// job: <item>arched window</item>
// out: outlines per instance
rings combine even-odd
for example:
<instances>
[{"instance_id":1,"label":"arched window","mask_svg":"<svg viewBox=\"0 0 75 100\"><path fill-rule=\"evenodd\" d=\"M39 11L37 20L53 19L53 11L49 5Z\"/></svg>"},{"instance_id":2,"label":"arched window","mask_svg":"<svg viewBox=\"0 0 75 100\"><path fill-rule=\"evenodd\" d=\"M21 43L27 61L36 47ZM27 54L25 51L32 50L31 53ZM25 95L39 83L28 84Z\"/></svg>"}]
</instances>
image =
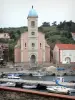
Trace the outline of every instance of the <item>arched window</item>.
<instances>
[{"instance_id":1,"label":"arched window","mask_svg":"<svg viewBox=\"0 0 75 100\"><path fill-rule=\"evenodd\" d=\"M25 46L26 48L26 44L25 42Z\"/></svg>"},{"instance_id":2,"label":"arched window","mask_svg":"<svg viewBox=\"0 0 75 100\"><path fill-rule=\"evenodd\" d=\"M35 35L35 32L31 32L32 35Z\"/></svg>"},{"instance_id":3,"label":"arched window","mask_svg":"<svg viewBox=\"0 0 75 100\"><path fill-rule=\"evenodd\" d=\"M66 63L70 64L71 62L71 58L70 57L66 57L65 59Z\"/></svg>"},{"instance_id":4,"label":"arched window","mask_svg":"<svg viewBox=\"0 0 75 100\"><path fill-rule=\"evenodd\" d=\"M31 21L31 27L35 27L35 21Z\"/></svg>"},{"instance_id":5,"label":"arched window","mask_svg":"<svg viewBox=\"0 0 75 100\"><path fill-rule=\"evenodd\" d=\"M4 37L6 37L6 34L4 34Z\"/></svg>"},{"instance_id":6,"label":"arched window","mask_svg":"<svg viewBox=\"0 0 75 100\"><path fill-rule=\"evenodd\" d=\"M41 42L40 44L40 49L41 47Z\"/></svg>"},{"instance_id":7,"label":"arched window","mask_svg":"<svg viewBox=\"0 0 75 100\"><path fill-rule=\"evenodd\" d=\"M32 43L32 47L35 47L35 43Z\"/></svg>"}]
</instances>

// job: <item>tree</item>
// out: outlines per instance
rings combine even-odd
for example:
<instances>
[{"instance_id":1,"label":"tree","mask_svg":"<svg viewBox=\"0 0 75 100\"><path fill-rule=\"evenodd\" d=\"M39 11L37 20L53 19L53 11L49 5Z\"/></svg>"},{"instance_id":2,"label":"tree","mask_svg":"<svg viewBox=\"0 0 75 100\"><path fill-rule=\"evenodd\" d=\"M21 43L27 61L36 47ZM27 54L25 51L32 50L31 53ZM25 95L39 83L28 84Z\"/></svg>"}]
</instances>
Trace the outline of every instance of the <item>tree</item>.
<instances>
[{"instance_id":1,"label":"tree","mask_svg":"<svg viewBox=\"0 0 75 100\"><path fill-rule=\"evenodd\" d=\"M42 25L44 27L50 27L50 22L43 22Z\"/></svg>"},{"instance_id":2,"label":"tree","mask_svg":"<svg viewBox=\"0 0 75 100\"><path fill-rule=\"evenodd\" d=\"M75 32L75 23L72 23L71 28L71 32Z\"/></svg>"},{"instance_id":3,"label":"tree","mask_svg":"<svg viewBox=\"0 0 75 100\"><path fill-rule=\"evenodd\" d=\"M18 35L20 36L21 34L20 30L17 30Z\"/></svg>"},{"instance_id":4,"label":"tree","mask_svg":"<svg viewBox=\"0 0 75 100\"><path fill-rule=\"evenodd\" d=\"M57 22L55 20L52 24L52 26L56 26L57 24Z\"/></svg>"},{"instance_id":5,"label":"tree","mask_svg":"<svg viewBox=\"0 0 75 100\"><path fill-rule=\"evenodd\" d=\"M3 33L4 31L1 27L0 29L0 33Z\"/></svg>"}]
</instances>

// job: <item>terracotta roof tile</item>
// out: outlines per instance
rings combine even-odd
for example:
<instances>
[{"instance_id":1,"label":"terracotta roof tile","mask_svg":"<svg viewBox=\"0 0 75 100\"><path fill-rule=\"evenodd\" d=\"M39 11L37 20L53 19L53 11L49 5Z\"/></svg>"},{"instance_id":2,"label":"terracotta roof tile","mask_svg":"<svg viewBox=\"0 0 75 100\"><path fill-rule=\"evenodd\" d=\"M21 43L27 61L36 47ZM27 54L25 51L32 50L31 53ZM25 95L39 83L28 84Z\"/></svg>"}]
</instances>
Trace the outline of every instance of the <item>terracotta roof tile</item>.
<instances>
[{"instance_id":1,"label":"terracotta roof tile","mask_svg":"<svg viewBox=\"0 0 75 100\"><path fill-rule=\"evenodd\" d=\"M75 44L56 44L56 45L59 49L70 50L75 50Z\"/></svg>"}]
</instances>

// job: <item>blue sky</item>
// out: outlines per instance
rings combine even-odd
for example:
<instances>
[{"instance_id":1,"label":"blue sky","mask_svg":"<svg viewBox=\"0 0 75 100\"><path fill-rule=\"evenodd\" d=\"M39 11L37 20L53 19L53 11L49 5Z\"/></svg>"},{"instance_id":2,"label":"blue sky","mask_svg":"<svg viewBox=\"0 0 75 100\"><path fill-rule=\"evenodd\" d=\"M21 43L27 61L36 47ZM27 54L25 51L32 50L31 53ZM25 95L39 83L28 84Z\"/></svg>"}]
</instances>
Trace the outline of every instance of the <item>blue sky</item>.
<instances>
[{"instance_id":1,"label":"blue sky","mask_svg":"<svg viewBox=\"0 0 75 100\"><path fill-rule=\"evenodd\" d=\"M30 10L33 4L35 10L37 11L39 17L38 20L38 25L41 26L39 25L43 24L41 23L46 21L52 23L53 21L57 21L59 23L60 21L67 20L67 21L72 20L75 22L75 13L74 15L75 9L75 0L0 0L0 27L14 27L27 26L27 17Z\"/></svg>"}]
</instances>

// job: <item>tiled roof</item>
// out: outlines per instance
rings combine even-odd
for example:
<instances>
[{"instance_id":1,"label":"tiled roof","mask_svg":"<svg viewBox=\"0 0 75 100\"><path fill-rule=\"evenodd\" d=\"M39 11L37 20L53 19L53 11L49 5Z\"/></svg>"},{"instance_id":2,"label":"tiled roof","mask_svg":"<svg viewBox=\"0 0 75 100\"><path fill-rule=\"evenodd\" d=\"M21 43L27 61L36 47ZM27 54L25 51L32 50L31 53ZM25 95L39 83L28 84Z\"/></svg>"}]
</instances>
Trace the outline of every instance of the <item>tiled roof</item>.
<instances>
[{"instance_id":1,"label":"tiled roof","mask_svg":"<svg viewBox=\"0 0 75 100\"><path fill-rule=\"evenodd\" d=\"M75 33L71 33L74 35L75 35Z\"/></svg>"},{"instance_id":2,"label":"tiled roof","mask_svg":"<svg viewBox=\"0 0 75 100\"><path fill-rule=\"evenodd\" d=\"M56 44L56 45L59 49L66 50L75 50L75 44Z\"/></svg>"}]
</instances>

